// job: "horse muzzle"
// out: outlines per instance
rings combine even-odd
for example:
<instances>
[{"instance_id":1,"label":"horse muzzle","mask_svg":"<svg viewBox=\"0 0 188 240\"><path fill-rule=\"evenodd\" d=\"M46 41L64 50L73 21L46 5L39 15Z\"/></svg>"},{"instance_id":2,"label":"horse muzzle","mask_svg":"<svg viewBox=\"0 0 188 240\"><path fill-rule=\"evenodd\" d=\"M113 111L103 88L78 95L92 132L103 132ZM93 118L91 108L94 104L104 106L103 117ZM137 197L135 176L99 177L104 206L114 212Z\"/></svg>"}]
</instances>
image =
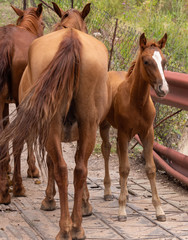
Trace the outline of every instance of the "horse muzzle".
<instances>
[{"instance_id":1,"label":"horse muzzle","mask_svg":"<svg viewBox=\"0 0 188 240\"><path fill-rule=\"evenodd\" d=\"M169 90L168 85L164 87L162 84L155 84L154 87L154 89L158 97L164 97L168 94Z\"/></svg>"}]
</instances>

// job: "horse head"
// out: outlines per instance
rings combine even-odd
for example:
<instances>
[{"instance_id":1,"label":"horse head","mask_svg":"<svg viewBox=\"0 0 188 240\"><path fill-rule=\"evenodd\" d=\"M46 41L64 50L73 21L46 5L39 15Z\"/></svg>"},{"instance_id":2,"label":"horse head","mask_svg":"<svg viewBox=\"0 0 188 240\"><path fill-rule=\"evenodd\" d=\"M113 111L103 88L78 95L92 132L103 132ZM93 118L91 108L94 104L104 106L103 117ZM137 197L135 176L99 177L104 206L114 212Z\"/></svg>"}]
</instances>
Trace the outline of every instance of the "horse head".
<instances>
[{"instance_id":1,"label":"horse head","mask_svg":"<svg viewBox=\"0 0 188 240\"><path fill-rule=\"evenodd\" d=\"M164 97L169 91L168 84L165 78L164 73L164 69L166 62L166 60L161 50L165 46L167 39L167 34L165 33L161 40L157 42L153 41L147 41L147 40L144 33L140 36L140 43L139 41L140 47L140 53L141 65L142 73L144 77L150 84L153 88L158 96L160 97Z\"/></svg>"},{"instance_id":2,"label":"horse head","mask_svg":"<svg viewBox=\"0 0 188 240\"><path fill-rule=\"evenodd\" d=\"M42 19L42 12L43 8L42 7L42 3L37 5L39 6L36 8L32 7L25 10L20 10L22 9L17 8L12 5L11 6L16 13L19 17L17 21L17 25L25 28L29 31L38 36L38 37L43 35L44 27L44 23Z\"/></svg>"},{"instance_id":3,"label":"horse head","mask_svg":"<svg viewBox=\"0 0 188 240\"><path fill-rule=\"evenodd\" d=\"M66 11L64 11L58 7L58 6L56 3L52 2L54 9L54 10L56 13L61 19L60 23L57 23L54 28L54 30L58 30L64 28L74 28L87 33L87 28L85 23L84 20L89 13L90 11L90 3L86 4L82 11L79 11L75 9L71 9Z\"/></svg>"}]
</instances>

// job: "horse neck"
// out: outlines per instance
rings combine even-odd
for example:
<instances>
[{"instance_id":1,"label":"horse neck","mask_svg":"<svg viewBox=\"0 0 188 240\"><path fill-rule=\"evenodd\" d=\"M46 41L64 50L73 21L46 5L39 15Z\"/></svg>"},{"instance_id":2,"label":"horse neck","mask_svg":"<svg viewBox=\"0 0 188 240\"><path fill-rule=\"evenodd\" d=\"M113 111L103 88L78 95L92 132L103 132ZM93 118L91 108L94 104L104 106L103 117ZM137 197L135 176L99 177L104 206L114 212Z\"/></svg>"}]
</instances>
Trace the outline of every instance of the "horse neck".
<instances>
[{"instance_id":1,"label":"horse neck","mask_svg":"<svg viewBox=\"0 0 188 240\"><path fill-rule=\"evenodd\" d=\"M38 37L41 36L41 30L39 29L40 23L39 24L39 19L37 19L37 17L30 15L26 16L25 16L23 20L19 25L19 27L21 27L32 33Z\"/></svg>"},{"instance_id":2,"label":"horse neck","mask_svg":"<svg viewBox=\"0 0 188 240\"><path fill-rule=\"evenodd\" d=\"M141 107L141 108L147 103L150 93L150 85L144 78L141 72L141 63L139 57L136 62L135 66L131 75L130 75L129 79L131 83L130 101L137 106Z\"/></svg>"}]
</instances>

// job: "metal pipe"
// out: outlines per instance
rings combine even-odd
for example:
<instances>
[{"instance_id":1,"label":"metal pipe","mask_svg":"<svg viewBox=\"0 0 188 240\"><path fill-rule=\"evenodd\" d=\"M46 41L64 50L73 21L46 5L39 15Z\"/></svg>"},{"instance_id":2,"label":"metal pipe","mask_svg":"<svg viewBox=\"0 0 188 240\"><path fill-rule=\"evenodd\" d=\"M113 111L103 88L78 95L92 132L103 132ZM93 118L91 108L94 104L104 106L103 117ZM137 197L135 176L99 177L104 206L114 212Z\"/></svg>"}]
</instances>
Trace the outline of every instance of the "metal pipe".
<instances>
[{"instance_id":1,"label":"metal pipe","mask_svg":"<svg viewBox=\"0 0 188 240\"><path fill-rule=\"evenodd\" d=\"M188 156L181 154L174 150L163 146L155 142L154 143L154 150L155 150L163 154L163 155L168 157L170 162L171 166L165 161L154 151L153 152L153 156L156 163L169 174L188 186ZM142 145L142 144L137 134L134 138L137 140L140 145ZM172 160L173 158L174 162Z\"/></svg>"},{"instance_id":2,"label":"metal pipe","mask_svg":"<svg viewBox=\"0 0 188 240\"><path fill-rule=\"evenodd\" d=\"M118 19L116 19L115 27L112 41L112 46L111 47L109 61L108 66L108 70L109 72L110 68L112 56L114 46L115 36L116 38L116 33L118 25Z\"/></svg>"},{"instance_id":3,"label":"metal pipe","mask_svg":"<svg viewBox=\"0 0 188 240\"><path fill-rule=\"evenodd\" d=\"M159 98L155 93L155 92L151 87L151 95L153 100L162 104L164 104L180 108L186 110L188 110L188 74L174 72L168 71L164 71L165 76L167 81L169 85L169 93L163 98Z\"/></svg>"}]
</instances>

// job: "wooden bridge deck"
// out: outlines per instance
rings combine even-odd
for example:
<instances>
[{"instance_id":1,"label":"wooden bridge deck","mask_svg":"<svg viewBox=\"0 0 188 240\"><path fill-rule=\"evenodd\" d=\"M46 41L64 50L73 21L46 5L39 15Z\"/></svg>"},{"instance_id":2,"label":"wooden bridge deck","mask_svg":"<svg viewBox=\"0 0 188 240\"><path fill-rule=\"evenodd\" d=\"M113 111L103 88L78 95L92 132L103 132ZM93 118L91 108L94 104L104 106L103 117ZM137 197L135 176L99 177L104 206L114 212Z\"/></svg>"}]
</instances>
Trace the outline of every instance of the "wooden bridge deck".
<instances>
[{"instance_id":1,"label":"wooden bridge deck","mask_svg":"<svg viewBox=\"0 0 188 240\"><path fill-rule=\"evenodd\" d=\"M158 190L161 200L163 208L166 214L167 222L159 222L156 220L155 213L151 200L151 195L149 183L145 175L143 177L143 171L139 169L139 166L130 173L128 185L130 195L127 207L128 218L126 222L118 222L117 218L118 208L119 183L118 162L112 161L111 167L112 183L112 191L115 197L113 201L107 203L103 199L103 162L101 157L92 156L89 162L88 186L90 191L91 202L93 207L93 215L83 219L83 225L86 233L87 239L98 240L108 239L112 240L129 239L134 240L141 239L143 240L148 239L173 240L177 239L188 240L188 194L186 190L168 181L167 177L157 176L157 182ZM14 239L33 240L43 239L47 240L54 239L59 229L58 223L60 214L58 194L56 198L58 207L55 211L47 212L40 210L40 205L45 193L45 189L46 185L45 181L41 181L41 184L36 184L35 180L26 178L26 172L27 166L25 158L27 153L24 153L22 166L23 180L24 185L27 191L27 197L23 198L13 198L11 205L0 205L0 239L5 239L10 240ZM73 191L72 174L74 166L74 144L66 144L63 149L65 159L70 159L67 163L69 167L69 205L71 210L73 203Z\"/></svg>"}]
</instances>

